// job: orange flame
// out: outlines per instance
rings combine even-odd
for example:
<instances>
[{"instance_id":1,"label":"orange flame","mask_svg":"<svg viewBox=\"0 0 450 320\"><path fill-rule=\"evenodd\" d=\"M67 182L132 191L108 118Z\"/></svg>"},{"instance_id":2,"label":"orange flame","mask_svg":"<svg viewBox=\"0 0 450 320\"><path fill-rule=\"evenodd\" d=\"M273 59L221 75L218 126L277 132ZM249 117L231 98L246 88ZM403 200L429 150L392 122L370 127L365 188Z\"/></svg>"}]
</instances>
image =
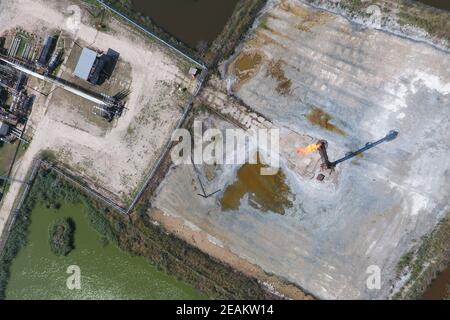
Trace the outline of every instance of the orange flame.
<instances>
[{"instance_id":1,"label":"orange flame","mask_svg":"<svg viewBox=\"0 0 450 320\"><path fill-rule=\"evenodd\" d=\"M304 156L312 153L318 150L320 146L320 145L318 142L317 144L313 144L309 145L306 147L301 148L297 148L297 154L302 155Z\"/></svg>"}]
</instances>

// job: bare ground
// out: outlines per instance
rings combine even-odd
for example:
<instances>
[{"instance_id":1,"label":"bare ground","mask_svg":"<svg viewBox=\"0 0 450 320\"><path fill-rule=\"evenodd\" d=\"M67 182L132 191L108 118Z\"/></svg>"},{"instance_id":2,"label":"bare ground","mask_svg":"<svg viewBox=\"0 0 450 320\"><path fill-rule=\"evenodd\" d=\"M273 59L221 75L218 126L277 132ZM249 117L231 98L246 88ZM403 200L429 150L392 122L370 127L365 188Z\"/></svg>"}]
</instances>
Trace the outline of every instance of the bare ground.
<instances>
[{"instance_id":1,"label":"bare ground","mask_svg":"<svg viewBox=\"0 0 450 320\"><path fill-rule=\"evenodd\" d=\"M264 16L257 22L255 29L224 68L226 72L222 85L212 85L203 92L202 99L215 111L243 127L275 127L281 129L282 168L286 174L288 184L296 196L293 207L283 216L273 213L263 213L251 207L244 201L238 210L223 212L220 207L221 192L206 200L196 196L200 189L194 172L190 166L173 167L160 187L153 205L166 215L178 219L195 231L208 234L208 240L270 273L293 282L314 295L326 299L345 298L350 299L387 298L396 291L396 266L401 256L430 231L449 209L449 165L447 160L450 150L448 137L450 118L450 59L448 54L431 46L354 24L336 15L317 10L293 1L271 1ZM319 156L298 157L294 149L324 138L328 140L330 159L336 159L350 150L381 137L394 128L401 133L398 138L340 166L322 184L313 179L319 171ZM236 167L219 167L213 180L208 185L208 191L224 189L235 180ZM368 267L374 265L381 268L381 290L370 290L366 284ZM244 102L250 109L227 97L225 88ZM235 61L246 55L241 67L245 72L236 72ZM204 182L207 175L202 171Z\"/></svg>"}]
</instances>

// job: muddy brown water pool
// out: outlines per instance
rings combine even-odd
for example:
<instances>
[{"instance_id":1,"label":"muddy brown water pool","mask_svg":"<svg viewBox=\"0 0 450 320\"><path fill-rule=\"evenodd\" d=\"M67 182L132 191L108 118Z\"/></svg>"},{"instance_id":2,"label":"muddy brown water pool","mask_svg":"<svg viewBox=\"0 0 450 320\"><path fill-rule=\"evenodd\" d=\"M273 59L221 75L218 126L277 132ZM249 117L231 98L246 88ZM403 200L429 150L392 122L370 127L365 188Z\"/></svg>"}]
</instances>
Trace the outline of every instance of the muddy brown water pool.
<instances>
[{"instance_id":1,"label":"muddy brown water pool","mask_svg":"<svg viewBox=\"0 0 450 320\"><path fill-rule=\"evenodd\" d=\"M226 23L231 16L238 0L131 0L133 6L136 11L152 19L156 24L175 37L193 48L197 48L202 43L211 43L221 32Z\"/></svg>"},{"instance_id":2,"label":"muddy brown water pool","mask_svg":"<svg viewBox=\"0 0 450 320\"><path fill-rule=\"evenodd\" d=\"M261 170L264 166L258 157L258 164L245 164L238 169L237 176L237 180L226 189L220 202L223 210L238 210L243 197L248 196L248 203L252 206L264 212L270 211L284 215L286 209L292 206L290 199L291 194L289 186L285 182L286 176L280 169L276 175L260 175Z\"/></svg>"}]
</instances>

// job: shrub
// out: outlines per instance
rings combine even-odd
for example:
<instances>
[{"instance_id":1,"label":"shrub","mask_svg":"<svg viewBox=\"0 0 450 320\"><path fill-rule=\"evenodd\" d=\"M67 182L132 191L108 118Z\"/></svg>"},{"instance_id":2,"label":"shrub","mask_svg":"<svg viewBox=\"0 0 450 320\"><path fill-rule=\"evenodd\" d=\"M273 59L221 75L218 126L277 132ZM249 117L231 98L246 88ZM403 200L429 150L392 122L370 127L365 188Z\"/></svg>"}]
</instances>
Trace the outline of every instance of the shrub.
<instances>
[{"instance_id":1,"label":"shrub","mask_svg":"<svg viewBox=\"0 0 450 320\"><path fill-rule=\"evenodd\" d=\"M73 220L69 218L61 218L56 220L50 227L49 232L49 241L51 250L54 254L64 256L68 255L74 248L74 237L75 225Z\"/></svg>"}]
</instances>

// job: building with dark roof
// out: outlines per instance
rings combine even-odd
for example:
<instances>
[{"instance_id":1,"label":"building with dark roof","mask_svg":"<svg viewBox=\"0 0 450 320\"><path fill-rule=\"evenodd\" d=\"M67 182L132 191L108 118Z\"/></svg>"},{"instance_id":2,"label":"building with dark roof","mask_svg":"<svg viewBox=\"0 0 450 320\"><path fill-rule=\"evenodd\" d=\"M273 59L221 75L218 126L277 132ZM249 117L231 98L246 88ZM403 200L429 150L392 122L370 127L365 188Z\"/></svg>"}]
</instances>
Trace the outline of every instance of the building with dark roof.
<instances>
[{"instance_id":1,"label":"building with dark roof","mask_svg":"<svg viewBox=\"0 0 450 320\"><path fill-rule=\"evenodd\" d=\"M47 35L45 39L44 44L38 59L37 62L40 66L45 66L47 63L53 50L54 50L56 43L56 38L52 36Z\"/></svg>"}]
</instances>

